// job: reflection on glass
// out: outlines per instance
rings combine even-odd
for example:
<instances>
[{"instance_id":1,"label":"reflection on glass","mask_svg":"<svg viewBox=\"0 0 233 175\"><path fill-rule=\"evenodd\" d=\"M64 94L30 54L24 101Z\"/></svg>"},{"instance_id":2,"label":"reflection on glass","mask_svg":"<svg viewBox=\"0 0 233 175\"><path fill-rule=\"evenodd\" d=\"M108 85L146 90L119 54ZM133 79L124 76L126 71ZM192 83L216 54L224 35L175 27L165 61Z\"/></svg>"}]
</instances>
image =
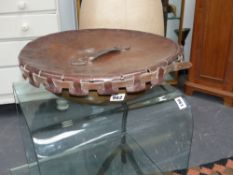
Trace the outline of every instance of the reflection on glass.
<instances>
[{"instance_id":1,"label":"reflection on glass","mask_svg":"<svg viewBox=\"0 0 233 175\"><path fill-rule=\"evenodd\" d=\"M53 144L54 142L61 141L64 139L66 139L79 133L84 131L84 129L80 130L74 131L70 131L66 132L60 134L53 137L40 139L36 138L33 138L33 142L36 144L43 145L49 144Z\"/></svg>"}]
</instances>

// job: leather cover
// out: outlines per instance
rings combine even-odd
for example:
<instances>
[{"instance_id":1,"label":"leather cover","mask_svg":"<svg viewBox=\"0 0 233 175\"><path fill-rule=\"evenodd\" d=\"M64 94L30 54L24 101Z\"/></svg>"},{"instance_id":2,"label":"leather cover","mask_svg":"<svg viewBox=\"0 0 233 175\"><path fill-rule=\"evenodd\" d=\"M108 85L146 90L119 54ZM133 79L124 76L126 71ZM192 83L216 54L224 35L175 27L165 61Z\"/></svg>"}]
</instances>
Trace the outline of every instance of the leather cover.
<instances>
[{"instance_id":1,"label":"leather cover","mask_svg":"<svg viewBox=\"0 0 233 175\"><path fill-rule=\"evenodd\" d=\"M48 35L37 39L27 44L22 50L19 56L20 67L25 78L28 78L30 83L37 87L42 84L50 91L57 94L61 94L64 90L68 90L69 94L77 96L88 96L90 91L95 91L100 95L111 95L119 92L119 90L125 89L127 93L139 92L145 90L149 83L152 87L163 82L165 75L168 71L176 70L178 66L172 66L182 54L182 50L179 45L169 39L153 34L135 31L114 29L91 29L87 30L69 31Z\"/></svg>"}]
</instances>

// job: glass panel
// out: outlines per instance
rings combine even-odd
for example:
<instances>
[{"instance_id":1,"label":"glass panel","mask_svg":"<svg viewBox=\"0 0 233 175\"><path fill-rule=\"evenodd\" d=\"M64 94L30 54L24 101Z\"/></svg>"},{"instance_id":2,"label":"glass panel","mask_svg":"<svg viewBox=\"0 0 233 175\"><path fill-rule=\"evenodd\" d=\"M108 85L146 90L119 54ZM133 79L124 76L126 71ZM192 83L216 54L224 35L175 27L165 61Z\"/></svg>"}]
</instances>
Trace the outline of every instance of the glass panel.
<instances>
[{"instance_id":1,"label":"glass panel","mask_svg":"<svg viewBox=\"0 0 233 175\"><path fill-rule=\"evenodd\" d=\"M22 114L22 118L27 127L24 127L28 134L23 134L28 161L31 174L46 175L61 175L65 174L70 175L99 175L103 174L110 175L125 175L150 174L155 173L160 174L173 170L186 168L188 164L192 135L192 117L190 107L181 93L172 87L167 85L159 86L155 87L142 95L128 102L103 105L80 104L60 98L48 92L42 88L34 88L25 82L16 84L14 86L15 95L19 103L19 114ZM59 107L62 101L63 108ZM13 173L18 175L17 171Z\"/></svg>"},{"instance_id":2,"label":"glass panel","mask_svg":"<svg viewBox=\"0 0 233 175\"><path fill-rule=\"evenodd\" d=\"M185 8L183 7L182 6L182 1L184 0L162 0L164 8L165 21L166 29L166 37L171 39L176 42L178 42L179 38L180 23L182 23L183 17L181 16L182 8Z\"/></svg>"},{"instance_id":3,"label":"glass panel","mask_svg":"<svg viewBox=\"0 0 233 175\"><path fill-rule=\"evenodd\" d=\"M183 0L169 0L170 8L168 15L168 19L175 19L173 18L177 19L180 19L181 17L182 1Z\"/></svg>"}]
</instances>

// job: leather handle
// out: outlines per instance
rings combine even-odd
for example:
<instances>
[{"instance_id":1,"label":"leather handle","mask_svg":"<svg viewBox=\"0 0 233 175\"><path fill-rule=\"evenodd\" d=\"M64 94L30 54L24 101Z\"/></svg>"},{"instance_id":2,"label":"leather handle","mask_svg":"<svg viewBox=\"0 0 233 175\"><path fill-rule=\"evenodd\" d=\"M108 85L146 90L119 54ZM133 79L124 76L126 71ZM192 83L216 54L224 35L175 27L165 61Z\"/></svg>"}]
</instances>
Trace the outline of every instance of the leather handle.
<instances>
[{"instance_id":1,"label":"leather handle","mask_svg":"<svg viewBox=\"0 0 233 175\"><path fill-rule=\"evenodd\" d=\"M123 48L117 47L112 47L114 48L105 49L93 54L93 55L88 57L88 60L92 61L96 60L96 59L108 54L116 52L120 52L125 51L130 49L130 47Z\"/></svg>"},{"instance_id":2,"label":"leather handle","mask_svg":"<svg viewBox=\"0 0 233 175\"><path fill-rule=\"evenodd\" d=\"M85 56L81 58L76 59L78 60L73 60L71 63L72 65L77 66L82 65L86 65L86 64L94 61L102 57L103 56L111 53L120 52L126 51L130 49L130 47L120 48L122 47L114 47L110 48L98 51L99 52L94 52L93 54L89 56Z\"/></svg>"}]
</instances>

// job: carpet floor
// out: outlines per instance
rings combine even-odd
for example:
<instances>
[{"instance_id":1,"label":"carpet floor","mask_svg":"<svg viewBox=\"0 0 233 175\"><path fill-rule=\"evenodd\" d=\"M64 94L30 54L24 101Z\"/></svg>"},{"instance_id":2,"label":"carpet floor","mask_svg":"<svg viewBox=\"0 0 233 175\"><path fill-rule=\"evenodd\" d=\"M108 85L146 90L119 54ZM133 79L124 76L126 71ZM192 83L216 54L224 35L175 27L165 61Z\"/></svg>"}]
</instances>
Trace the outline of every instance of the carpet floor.
<instances>
[{"instance_id":1,"label":"carpet floor","mask_svg":"<svg viewBox=\"0 0 233 175\"><path fill-rule=\"evenodd\" d=\"M190 168L186 170L182 170L171 173L165 174L168 175L233 175L233 157L230 158L222 159L214 162L201 165L201 166Z\"/></svg>"}]
</instances>

